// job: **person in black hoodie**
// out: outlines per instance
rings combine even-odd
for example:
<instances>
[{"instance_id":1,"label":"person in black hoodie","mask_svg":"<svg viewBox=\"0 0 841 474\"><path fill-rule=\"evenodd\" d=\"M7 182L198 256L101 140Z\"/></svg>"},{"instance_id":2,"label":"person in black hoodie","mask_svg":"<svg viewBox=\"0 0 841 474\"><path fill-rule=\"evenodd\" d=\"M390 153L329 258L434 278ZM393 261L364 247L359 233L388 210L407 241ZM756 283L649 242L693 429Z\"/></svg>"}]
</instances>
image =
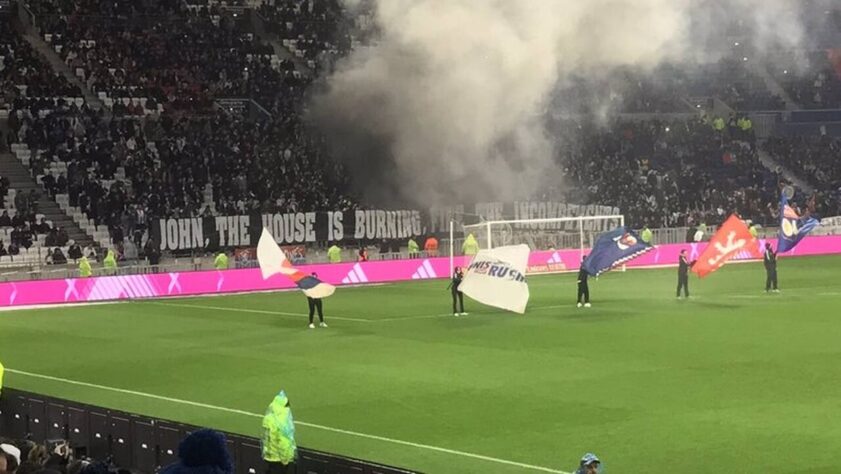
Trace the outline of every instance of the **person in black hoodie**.
<instances>
[{"instance_id":1,"label":"person in black hoodie","mask_svg":"<svg viewBox=\"0 0 841 474\"><path fill-rule=\"evenodd\" d=\"M469 314L464 309L463 292L458 289L464 277L463 271L461 267L455 267L451 282L447 289L451 289L453 305L453 313L455 317L462 316Z\"/></svg>"},{"instance_id":2,"label":"person in black hoodie","mask_svg":"<svg viewBox=\"0 0 841 474\"><path fill-rule=\"evenodd\" d=\"M582 257L582 264L579 271L577 281L578 290L577 295L577 307L581 307L583 306L587 308L591 307L588 282L588 274L583 265L586 255Z\"/></svg>"},{"instance_id":3,"label":"person in black hoodie","mask_svg":"<svg viewBox=\"0 0 841 474\"><path fill-rule=\"evenodd\" d=\"M680 298L681 289L683 289L685 298L689 298L688 281L688 270L695 264L695 260L690 263L686 255L686 249L681 249L679 258L678 275L677 297Z\"/></svg>"},{"instance_id":4,"label":"person in black hoodie","mask_svg":"<svg viewBox=\"0 0 841 474\"><path fill-rule=\"evenodd\" d=\"M12 222L10 216L8 215L8 211L4 210L0 216L0 227L8 227L12 226Z\"/></svg>"}]
</instances>

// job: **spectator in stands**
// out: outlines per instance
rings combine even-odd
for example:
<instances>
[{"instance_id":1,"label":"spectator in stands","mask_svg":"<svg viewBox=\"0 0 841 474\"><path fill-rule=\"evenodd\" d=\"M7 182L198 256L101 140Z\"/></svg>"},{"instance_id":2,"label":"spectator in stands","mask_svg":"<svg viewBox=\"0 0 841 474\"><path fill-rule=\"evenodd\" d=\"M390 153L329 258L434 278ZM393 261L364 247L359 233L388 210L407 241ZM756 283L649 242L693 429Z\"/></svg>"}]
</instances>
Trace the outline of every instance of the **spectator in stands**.
<instances>
[{"instance_id":1,"label":"spectator in stands","mask_svg":"<svg viewBox=\"0 0 841 474\"><path fill-rule=\"evenodd\" d=\"M24 217L24 211L18 210L14 217L11 218L11 223L12 227L20 227L24 225L26 221Z\"/></svg>"},{"instance_id":2,"label":"spectator in stands","mask_svg":"<svg viewBox=\"0 0 841 474\"><path fill-rule=\"evenodd\" d=\"M58 233L57 229L53 228L54 229L50 229L45 238L45 245L52 247L58 245Z\"/></svg>"},{"instance_id":3,"label":"spectator in stands","mask_svg":"<svg viewBox=\"0 0 841 474\"><path fill-rule=\"evenodd\" d=\"M3 210L2 215L0 215L0 227L10 227L13 225L10 217L7 210Z\"/></svg>"},{"instance_id":4,"label":"spectator in stands","mask_svg":"<svg viewBox=\"0 0 841 474\"><path fill-rule=\"evenodd\" d=\"M63 227L58 227L57 240L57 244L55 245L62 246L68 245L67 244L70 239L66 231Z\"/></svg>"},{"instance_id":5,"label":"spectator in stands","mask_svg":"<svg viewBox=\"0 0 841 474\"><path fill-rule=\"evenodd\" d=\"M52 254L52 263L56 265L62 265L67 263L67 259L59 247L55 247Z\"/></svg>"},{"instance_id":6,"label":"spectator in stands","mask_svg":"<svg viewBox=\"0 0 841 474\"><path fill-rule=\"evenodd\" d=\"M68 258L77 261L83 256L81 246L76 242L71 240L71 245L69 246L68 253Z\"/></svg>"},{"instance_id":7,"label":"spectator in stands","mask_svg":"<svg viewBox=\"0 0 841 474\"><path fill-rule=\"evenodd\" d=\"M576 470L574 474L599 474L601 471L601 462L598 457L594 454L590 453L586 453L580 461L579 466Z\"/></svg>"},{"instance_id":8,"label":"spectator in stands","mask_svg":"<svg viewBox=\"0 0 841 474\"><path fill-rule=\"evenodd\" d=\"M18 213L22 213L27 211L29 206L28 197L27 193L21 192L15 193L14 203Z\"/></svg>"},{"instance_id":9,"label":"spectator in stands","mask_svg":"<svg viewBox=\"0 0 841 474\"><path fill-rule=\"evenodd\" d=\"M2 239L0 239L0 257L8 255L8 252Z\"/></svg>"},{"instance_id":10,"label":"spectator in stands","mask_svg":"<svg viewBox=\"0 0 841 474\"><path fill-rule=\"evenodd\" d=\"M144 246L144 254L148 261L151 266L155 267L159 264L161 255L161 251L157 243L153 238L149 238Z\"/></svg>"},{"instance_id":11,"label":"spectator in stands","mask_svg":"<svg viewBox=\"0 0 841 474\"><path fill-rule=\"evenodd\" d=\"M9 243L8 251L8 255L13 256L19 255L20 251L19 250L19 246L13 241Z\"/></svg>"},{"instance_id":12,"label":"spectator in stands","mask_svg":"<svg viewBox=\"0 0 841 474\"><path fill-rule=\"evenodd\" d=\"M34 231L38 234L46 234L50 232L51 228L44 217L42 217L39 223L32 226L33 231Z\"/></svg>"},{"instance_id":13,"label":"spectator in stands","mask_svg":"<svg viewBox=\"0 0 841 474\"><path fill-rule=\"evenodd\" d=\"M95 261L98 257L98 255L95 248L91 245L87 245L84 249L83 252L83 256L87 258Z\"/></svg>"},{"instance_id":14,"label":"spectator in stands","mask_svg":"<svg viewBox=\"0 0 841 474\"><path fill-rule=\"evenodd\" d=\"M159 473L164 474L232 474L234 470L232 460L227 448L227 442L224 434L210 429L202 429L189 434L179 445L177 462L163 468Z\"/></svg>"},{"instance_id":15,"label":"spectator in stands","mask_svg":"<svg viewBox=\"0 0 841 474\"><path fill-rule=\"evenodd\" d=\"M15 474L19 467L21 462L21 450L12 444L8 443L0 444L0 473L9 474ZM0 363L0 392L2 389L3 367Z\"/></svg>"}]
</instances>

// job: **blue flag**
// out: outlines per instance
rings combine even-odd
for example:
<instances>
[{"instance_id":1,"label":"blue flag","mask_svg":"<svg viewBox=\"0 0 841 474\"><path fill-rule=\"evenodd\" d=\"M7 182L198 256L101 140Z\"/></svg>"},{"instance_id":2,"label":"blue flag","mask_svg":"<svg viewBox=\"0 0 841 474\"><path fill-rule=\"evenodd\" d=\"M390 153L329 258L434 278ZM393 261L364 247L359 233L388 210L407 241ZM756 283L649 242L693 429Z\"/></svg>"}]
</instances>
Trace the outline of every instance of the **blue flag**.
<instances>
[{"instance_id":1,"label":"blue flag","mask_svg":"<svg viewBox=\"0 0 841 474\"><path fill-rule=\"evenodd\" d=\"M781 218L780 227L778 233L778 241L777 252L786 252L792 249L813 229L819 224L819 220L811 216L800 217L794 209L788 204L788 200L783 192L780 201L780 210Z\"/></svg>"},{"instance_id":2,"label":"blue flag","mask_svg":"<svg viewBox=\"0 0 841 474\"><path fill-rule=\"evenodd\" d=\"M622 226L599 236L593 248L582 264L582 266L588 274L595 276L632 259L654 248L640 239L636 233L626 227Z\"/></svg>"}]
</instances>

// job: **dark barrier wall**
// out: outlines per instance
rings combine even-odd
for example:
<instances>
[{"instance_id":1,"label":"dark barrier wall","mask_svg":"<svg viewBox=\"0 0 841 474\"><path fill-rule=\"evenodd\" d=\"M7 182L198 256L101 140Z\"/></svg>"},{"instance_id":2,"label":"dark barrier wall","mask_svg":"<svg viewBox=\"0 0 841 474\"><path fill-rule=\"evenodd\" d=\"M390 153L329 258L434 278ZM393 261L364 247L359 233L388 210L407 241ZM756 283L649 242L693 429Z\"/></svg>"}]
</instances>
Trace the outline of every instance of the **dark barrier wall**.
<instances>
[{"instance_id":1,"label":"dark barrier wall","mask_svg":"<svg viewBox=\"0 0 841 474\"><path fill-rule=\"evenodd\" d=\"M68 439L73 447L77 457L89 457L102 460L110 457L117 466L134 469L150 473L177 460L177 448L180 440L199 427L97 407L8 388L4 388L0 400L0 436L42 442L49 439ZM414 472L306 449L299 449L298 474L410 474ZM266 466L262 459L259 439L226 433L229 447L238 474L261 474L266 472Z\"/></svg>"}]
</instances>

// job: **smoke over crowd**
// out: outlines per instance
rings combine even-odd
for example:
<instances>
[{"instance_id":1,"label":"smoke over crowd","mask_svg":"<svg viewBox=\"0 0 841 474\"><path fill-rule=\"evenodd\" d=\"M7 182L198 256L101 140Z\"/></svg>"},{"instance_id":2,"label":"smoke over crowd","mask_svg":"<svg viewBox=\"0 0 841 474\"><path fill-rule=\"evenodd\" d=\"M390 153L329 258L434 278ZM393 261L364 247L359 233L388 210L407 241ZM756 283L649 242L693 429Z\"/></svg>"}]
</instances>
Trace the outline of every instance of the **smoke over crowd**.
<instances>
[{"instance_id":1,"label":"smoke over crowd","mask_svg":"<svg viewBox=\"0 0 841 474\"><path fill-rule=\"evenodd\" d=\"M725 34L714 30L724 23L716 2L689 0L532 0L525 2L506 0L376 0L374 12L378 38L341 60L327 80L324 92L314 98L311 114L330 140L333 154L345 163L364 198L430 204L488 199L507 200L522 198L547 185L564 186L553 152L555 142L545 126L544 116L552 91L571 77L604 76L616 67L633 66L647 71L662 62L702 58L707 39ZM800 37L794 2L782 0L733 0L728 8L746 17L745 29L749 28L764 42L797 43Z\"/></svg>"}]
</instances>

